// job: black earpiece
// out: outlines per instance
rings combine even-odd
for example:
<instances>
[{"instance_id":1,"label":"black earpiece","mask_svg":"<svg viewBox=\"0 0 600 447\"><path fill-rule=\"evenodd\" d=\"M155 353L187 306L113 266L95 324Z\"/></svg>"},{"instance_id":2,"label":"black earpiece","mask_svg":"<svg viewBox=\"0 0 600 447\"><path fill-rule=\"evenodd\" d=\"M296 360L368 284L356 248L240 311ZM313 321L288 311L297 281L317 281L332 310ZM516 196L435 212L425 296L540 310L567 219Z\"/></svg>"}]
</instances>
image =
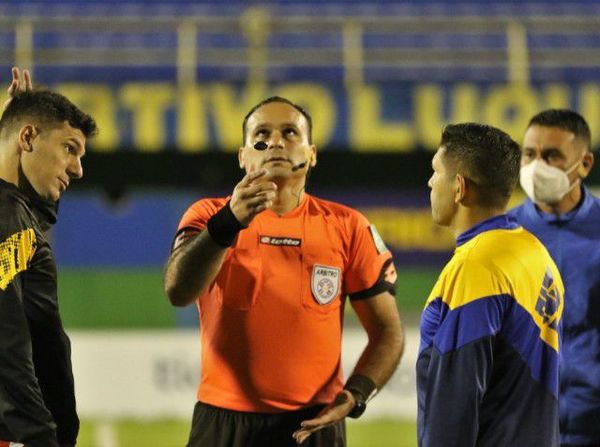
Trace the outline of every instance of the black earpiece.
<instances>
[{"instance_id":1,"label":"black earpiece","mask_svg":"<svg viewBox=\"0 0 600 447\"><path fill-rule=\"evenodd\" d=\"M261 151L265 150L269 147L268 146L264 141L260 141L256 143L253 145L254 149Z\"/></svg>"},{"instance_id":2,"label":"black earpiece","mask_svg":"<svg viewBox=\"0 0 600 447\"><path fill-rule=\"evenodd\" d=\"M291 170L294 172L305 167L307 165L307 161L305 161L293 166L292 166Z\"/></svg>"}]
</instances>

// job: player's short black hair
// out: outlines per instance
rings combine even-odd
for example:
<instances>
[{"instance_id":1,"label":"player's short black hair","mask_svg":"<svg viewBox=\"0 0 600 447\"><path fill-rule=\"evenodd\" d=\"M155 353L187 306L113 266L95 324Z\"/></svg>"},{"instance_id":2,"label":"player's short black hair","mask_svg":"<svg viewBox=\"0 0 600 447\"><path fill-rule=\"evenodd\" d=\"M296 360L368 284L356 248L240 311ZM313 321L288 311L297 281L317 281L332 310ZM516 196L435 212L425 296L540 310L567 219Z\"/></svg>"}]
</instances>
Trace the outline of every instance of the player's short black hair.
<instances>
[{"instance_id":1,"label":"player's short black hair","mask_svg":"<svg viewBox=\"0 0 600 447\"><path fill-rule=\"evenodd\" d=\"M582 116L573 110L565 109L548 109L537 114L529 121L528 128L534 125L549 127L557 127L561 129L572 133L584 142L587 150L591 150L591 132L587 122Z\"/></svg>"},{"instance_id":2,"label":"player's short black hair","mask_svg":"<svg viewBox=\"0 0 600 447\"><path fill-rule=\"evenodd\" d=\"M26 120L32 120L40 126L57 126L67 121L71 127L78 129L83 133L86 138L97 134L97 125L93 118L89 115L83 112L63 95L49 90L41 89L37 90L24 92L18 94L13 97L6 108L0 119L0 134L15 125L21 124Z\"/></svg>"},{"instance_id":3,"label":"player's short black hair","mask_svg":"<svg viewBox=\"0 0 600 447\"><path fill-rule=\"evenodd\" d=\"M308 139L309 143L312 143L312 119L309 113L305 109L286 98L278 96L272 96L260 102L250 109L250 110L246 115L243 121L242 129L243 133L243 140L244 144L246 140L247 122L250 116L257 110L263 106L270 103L278 102L287 104L293 107L303 115L307 122L308 126Z\"/></svg>"},{"instance_id":4,"label":"player's short black hair","mask_svg":"<svg viewBox=\"0 0 600 447\"><path fill-rule=\"evenodd\" d=\"M485 207L505 207L518 181L519 176L521 152L519 145L506 133L491 126L475 123L461 123L463 124L447 125L443 130L440 146L445 148L445 157L450 160L457 173L464 175L467 180L475 184L478 205Z\"/></svg>"}]
</instances>

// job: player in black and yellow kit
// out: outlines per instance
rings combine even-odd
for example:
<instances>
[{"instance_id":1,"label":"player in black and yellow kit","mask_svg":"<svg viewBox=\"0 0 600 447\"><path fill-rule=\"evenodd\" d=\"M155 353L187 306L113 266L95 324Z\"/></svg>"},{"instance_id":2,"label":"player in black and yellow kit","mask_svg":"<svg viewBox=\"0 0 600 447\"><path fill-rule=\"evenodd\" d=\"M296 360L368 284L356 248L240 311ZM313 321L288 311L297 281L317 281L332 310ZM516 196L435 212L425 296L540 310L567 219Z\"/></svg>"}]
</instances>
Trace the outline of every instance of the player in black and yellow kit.
<instances>
[{"instance_id":1,"label":"player in black and yellow kit","mask_svg":"<svg viewBox=\"0 0 600 447\"><path fill-rule=\"evenodd\" d=\"M558 446L558 382L559 332L564 292L560 274L544 246L530 233L505 214L506 205L519 177L520 148L510 137L497 129L477 124L449 125L443 132L441 144L432 162L434 173L429 181L433 221L450 228L456 238L456 249L453 257L443 270L426 303L421 320L421 342L417 366L419 445L423 447L449 446L510 447Z\"/></svg>"},{"instance_id":2,"label":"player in black and yellow kit","mask_svg":"<svg viewBox=\"0 0 600 447\"><path fill-rule=\"evenodd\" d=\"M85 151L85 140L96 131L95 121L61 95L47 91L31 91L30 87L14 93L0 120L0 441L0 445L7 442L22 443L29 447L75 446L79 425L76 411L69 339L65 333L58 310L56 268L51 248L46 240L45 231L56 221L57 201L71 180L83 177L81 158ZM20 73L12 72L18 83Z\"/></svg>"}]
</instances>

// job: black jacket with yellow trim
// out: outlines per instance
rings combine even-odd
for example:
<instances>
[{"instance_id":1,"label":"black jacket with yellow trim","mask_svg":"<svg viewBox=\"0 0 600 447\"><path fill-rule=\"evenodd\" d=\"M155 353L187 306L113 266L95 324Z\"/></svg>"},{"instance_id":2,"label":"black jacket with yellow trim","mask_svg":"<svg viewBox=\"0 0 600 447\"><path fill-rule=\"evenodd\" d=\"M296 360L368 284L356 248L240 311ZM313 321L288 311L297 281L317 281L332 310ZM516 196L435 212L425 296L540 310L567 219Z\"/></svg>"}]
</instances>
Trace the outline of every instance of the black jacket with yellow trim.
<instances>
[{"instance_id":1,"label":"black jacket with yellow trim","mask_svg":"<svg viewBox=\"0 0 600 447\"><path fill-rule=\"evenodd\" d=\"M55 222L55 204L45 202L35 194L30 186L21 189L0 179L0 440L4 440L23 443L29 447L53 447L59 445L75 445L79 427L79 420L76 413L71 358L70 342L64 331L58 308L56 266L51 248L43 232Z\"/></svg>"}]
</instances>

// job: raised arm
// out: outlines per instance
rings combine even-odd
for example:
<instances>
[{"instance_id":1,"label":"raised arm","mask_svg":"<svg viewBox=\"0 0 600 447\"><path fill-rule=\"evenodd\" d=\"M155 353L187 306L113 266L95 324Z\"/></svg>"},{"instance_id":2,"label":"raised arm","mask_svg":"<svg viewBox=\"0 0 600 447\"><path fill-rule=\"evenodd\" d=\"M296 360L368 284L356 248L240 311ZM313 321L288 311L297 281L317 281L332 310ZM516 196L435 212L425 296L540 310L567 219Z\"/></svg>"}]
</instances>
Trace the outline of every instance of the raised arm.
<instances>
[{"instance_id":1,"label":"raised arm","mask_svg":"<svg viewBox=\"0 0 600 447\"><path fill-rule=\"evenodd\" d=\"M223 263L226 251L233 243L238 233L250 224L257 215L271 206L277 185L271 182L260 182L267 172L265 168L248 174L236 185L230 201L220 210L208 220L205 230L187 235L183 234L181 243L175 247L167 263L164 279L165 292L174 306L185 306L193 302L197 296L205 291L217 275Z\"/></svg>"}]
</instances>

